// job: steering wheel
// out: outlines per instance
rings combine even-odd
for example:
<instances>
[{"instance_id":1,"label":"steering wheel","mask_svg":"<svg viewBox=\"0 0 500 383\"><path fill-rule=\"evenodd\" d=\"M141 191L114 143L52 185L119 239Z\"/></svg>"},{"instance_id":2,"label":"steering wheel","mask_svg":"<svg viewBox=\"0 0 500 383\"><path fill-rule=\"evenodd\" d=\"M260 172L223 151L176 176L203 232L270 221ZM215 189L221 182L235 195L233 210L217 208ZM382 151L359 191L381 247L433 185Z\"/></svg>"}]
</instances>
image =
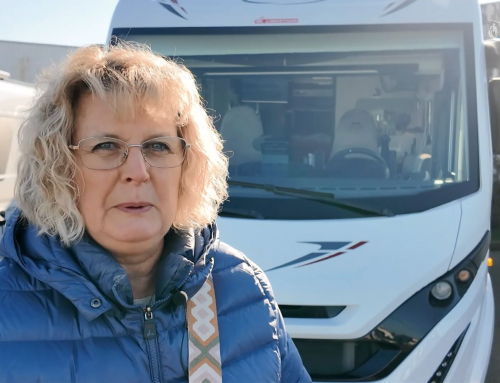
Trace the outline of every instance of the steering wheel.
<instances>
[{"instance_id":1,"label":"steering wheel","mask_svg":"<svg viewBox=\"0 0 500 383\"><path fill-rule=\"evenodd\" d=\"M350 148L340 151L331 157L328 167L329 169L334 170L349 161L357 162L356 167L357 169L364 170L368 178L389 178L390 172L385 160L377 153L371 150L363 148ZM366 165L366 161L372 161L373 165ZM358 155L354 158L347 158L352 155ZM363 162L365 163L363 167Z\"/></svg>"}]
</instances>

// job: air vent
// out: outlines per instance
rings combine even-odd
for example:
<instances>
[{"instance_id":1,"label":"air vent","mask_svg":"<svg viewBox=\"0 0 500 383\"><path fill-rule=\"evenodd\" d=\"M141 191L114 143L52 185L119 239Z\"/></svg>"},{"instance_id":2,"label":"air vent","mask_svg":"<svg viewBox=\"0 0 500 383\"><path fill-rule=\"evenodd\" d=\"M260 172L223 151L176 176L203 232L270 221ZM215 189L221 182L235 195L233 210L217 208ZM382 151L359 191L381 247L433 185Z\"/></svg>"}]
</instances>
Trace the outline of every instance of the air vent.
<instances>
[{"instance_id":1,"label":"air vent","mask_svg":"<svg viewBox=\"0 0 500 383\"><path fill-rule=\"evenodd\" d=\"M303 306L283 305L279 305L283 317L288 318L312 318L316 319L321 318L333 318L340 314L347 306Z\"/></svg>"},{"instance_id":2,"label":"air vent","mask_svg":"<svg viewBox=\"0 0 500 383\"><path fill-rule=\"evenodd\" d=\"M392 348L369 340L345 340L301 339L295 338L293 340L301 356L303 362L313 381L321 382L340 381L376 380L376 377L370 376L371 371L376 372L382 369L398 355L399 351L396 347Z\"/></svg>"}]
</instances>

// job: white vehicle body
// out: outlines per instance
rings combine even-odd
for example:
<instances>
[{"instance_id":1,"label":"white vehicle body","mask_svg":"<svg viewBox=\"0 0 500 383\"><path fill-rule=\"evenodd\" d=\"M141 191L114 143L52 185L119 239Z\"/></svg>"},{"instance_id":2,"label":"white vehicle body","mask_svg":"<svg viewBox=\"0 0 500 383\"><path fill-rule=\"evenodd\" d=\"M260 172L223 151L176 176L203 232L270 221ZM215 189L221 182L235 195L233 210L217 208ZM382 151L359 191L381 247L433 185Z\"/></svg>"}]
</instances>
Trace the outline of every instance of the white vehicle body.
<instances>
[{"instance_id":1,"label":"white vehicle body","mask_svg":"<svg viewBox=\"0 0 500 383\"><path fill-rule=\"evenodd\" d=\"M214 121L234 156L230 161L231 180L335 194L334 200L325 194L302 196L278 195L255 186L231 184L230 197L217 221L222 240L242 251L267 272L290 332L314 381L484 382L492 345L494 316L492 288L487 268L493 172L487 79L480 8L477 0L448 1L444 0L241 0L143 1L121 0L116 9L109 33L122 39L149 43L153 50L170 57L181 58L201 84L203 97L219 118ZM262 122L247 126L246 118L235 128L227 128L226 113L244 110L252 109ZM452 296L440 303L429 292L437 282L446 281L453 287ZM475 278L464 285L457 281L457 273L467 268ZM330 205L335 202L356 205L370 211ZM271 132L278 126L282 133Z\"/></svg>"},{"instance_id":2,"label":"white vehicle body","mask_svg":"<svg viewBox=\"0 0 500 383\"><path fill-rule=\"evenodd\" d=\"M0 211L5 211L13 199L14 195L14 184L17 171L18 147L17 133L27 110L31 104L35 95L35 90L33 86L27 83L9 80L9 73L0 71Z\"/></svg>"}]
</instances>

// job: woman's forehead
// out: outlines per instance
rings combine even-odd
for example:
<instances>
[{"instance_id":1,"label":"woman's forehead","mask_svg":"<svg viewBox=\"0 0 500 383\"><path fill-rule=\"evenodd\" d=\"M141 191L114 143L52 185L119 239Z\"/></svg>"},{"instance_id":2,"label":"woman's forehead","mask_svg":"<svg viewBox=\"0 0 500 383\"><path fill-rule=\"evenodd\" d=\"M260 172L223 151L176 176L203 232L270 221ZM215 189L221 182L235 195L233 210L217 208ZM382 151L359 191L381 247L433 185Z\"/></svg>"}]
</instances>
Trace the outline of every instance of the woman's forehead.
<instances>
[{"instance_id":1,"label":"woman's forehead","mask_svg":"<svg viewBox=\"0 0 500 383\"><path fill-rule=\"evenodd\" d=\"M154 108L145 108L137 103L129 108L124 108L116 107L109 101L87 95L81 99L77 112L75 131L75 138L80 139L92 136L104 136L120 138L126 141L139 138L145 139L163 136L177 136L177 130L176 117L175 113L168 113L164 110L159 112Z\"/></svg>"}]
</instances>

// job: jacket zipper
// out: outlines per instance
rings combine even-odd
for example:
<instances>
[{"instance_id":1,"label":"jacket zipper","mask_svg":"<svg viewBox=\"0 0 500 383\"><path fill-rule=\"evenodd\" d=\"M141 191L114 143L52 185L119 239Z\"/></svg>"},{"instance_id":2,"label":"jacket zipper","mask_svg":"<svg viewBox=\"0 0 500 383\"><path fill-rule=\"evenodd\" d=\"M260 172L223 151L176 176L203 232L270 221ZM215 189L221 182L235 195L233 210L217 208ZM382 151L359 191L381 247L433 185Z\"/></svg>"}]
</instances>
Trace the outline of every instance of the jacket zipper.
<instances>
[{"instance_id":1,"label":"jacket zipper","mask_svg":"<svg viewBox=\"0 0 500 383\"><path fill-rule=\"evenodd\" d=\"M167 297L159 301L155 302L153 306L148 305L143 309L145 322L144 320L143 336L147 343L148 355L150 362L150 368L153 380L153 383L161 383L160 378L160 359L156 325L153 318L153 308L157 308L167 302L173 295L172 291L178 291L187 281L191 275L194 267L191 264L191 268L188 274L184 280L175 287ZM128 305L120 296L117 292L115 283L112 288L113 293L116 299L125 307L133 309L138 307ZM187 312L186 310L186 329L187 327ZM184 309L187 310L187 306Z\"/></svg>"},{"instance_id":2,"label":"jacket zipper","mask_svg":"<svg viewBox=\"0 0 500 383\"><path fill-rule=\"evenodd\" d=\"M144 310L144 329L143 333L144 337L147 342L147 346L149 357L152 376L154 383L160 383L160 366L158 345L157 332L156 325L154 321L153 314L151 306L148 305Z\"/></svg>"},{"instance_id":3,"label":"jacket zipper","mask_svg":"<svg viewBox=\"0 0 500 383\"><path fill-rule=\"evenodd\" d=\"M152 306L148 305L140 311L144 313L144 319L143 336L146 341L148 352L148 356L150 363L150 370L152 377L154 383L161 383L160 378L160 359L158 342L156 325L153 318L153 309L158 307L169 300L172 296L171 292L166 298L157 302ZM123 306L130 309L136 309L139 307L129 305L123 301L117 291L115 282L112 288L113 293L118 302ZM178 290L187 280L191 274L193 267L192 265L188 276L173 290Z\"/></svg>"}]
</instances>

